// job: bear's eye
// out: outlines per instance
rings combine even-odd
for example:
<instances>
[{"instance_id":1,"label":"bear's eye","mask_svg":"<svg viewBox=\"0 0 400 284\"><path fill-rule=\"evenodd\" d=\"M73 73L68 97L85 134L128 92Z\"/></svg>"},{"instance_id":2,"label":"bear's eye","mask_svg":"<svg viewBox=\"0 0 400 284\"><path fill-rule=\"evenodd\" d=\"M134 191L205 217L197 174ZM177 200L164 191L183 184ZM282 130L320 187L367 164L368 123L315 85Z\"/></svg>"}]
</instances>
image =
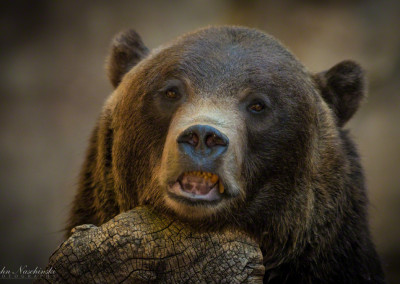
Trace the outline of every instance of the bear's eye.
<instances>
[{"instance_id":1,"label":"bear's eye","mask_svg":"<svg viewBox=\"0 0 400 284\"><path fill-rule=\"evenodd\" d=\"M263 111L265 107L264 103L257 101L258 102L254 102L248 106L248 108L251 112L255 113L259 113Z\"/></svg>"},{"instance_id":2,"label":"bear's eye","mask_svg":"<svg viewBox=\"0 0 400 284\"><path fill-rule=\"evenodd\" d=\"M179 94L177 90L174 88L170 88L165 91L165 96L169 99L177 99L179 98Z\"/></svg>"}]
</instances>

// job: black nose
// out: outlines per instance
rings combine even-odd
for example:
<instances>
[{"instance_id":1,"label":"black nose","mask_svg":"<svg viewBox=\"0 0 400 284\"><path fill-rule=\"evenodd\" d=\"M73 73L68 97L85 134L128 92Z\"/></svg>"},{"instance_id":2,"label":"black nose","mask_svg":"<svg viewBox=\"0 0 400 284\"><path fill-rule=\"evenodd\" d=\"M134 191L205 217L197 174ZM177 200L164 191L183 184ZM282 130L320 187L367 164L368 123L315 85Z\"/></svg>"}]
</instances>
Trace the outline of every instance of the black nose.
<instances>
[{"instance_id":1,"label":"black nose","mask_svg":"<svg viewBox=\"0 0 400 284\"><path fill-rule=\"evenodd\" d=\"M184 153L189 155L193 157L202 158L216 158L225 152L228 148L229 140L226 136L216 129L210 126L206 125L195 125L190 127L184 131L179 136L177 140L180 150Z\"/></svg>"}]
</instances>

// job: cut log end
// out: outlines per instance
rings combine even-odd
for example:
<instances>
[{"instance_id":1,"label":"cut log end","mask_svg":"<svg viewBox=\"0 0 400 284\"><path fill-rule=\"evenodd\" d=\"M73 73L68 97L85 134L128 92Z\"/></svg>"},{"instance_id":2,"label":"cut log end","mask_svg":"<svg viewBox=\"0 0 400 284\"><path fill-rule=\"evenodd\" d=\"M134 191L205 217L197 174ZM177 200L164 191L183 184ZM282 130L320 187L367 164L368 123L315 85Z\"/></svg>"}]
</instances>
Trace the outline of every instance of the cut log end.
<instances>
[{"instance_id":1,"label":"cut log end","mask_svg":"<svg viewBox=\"0 0 400 284\"><path fill-rule=\"evenodd\" d=\"M37 282L61 283L146 283L150 282L169 283L262 283L265 268L262 264L262 254L257 243L245 233L233 230L226 230L222 232L199 232L186 224L155 212L147 207L139 207L121 214L99 227L92 225L83 225L75 228L71 237L62 244L52 255L47 268L55 269L55 274L42 278Z\"/></svg>"}]
</instances>

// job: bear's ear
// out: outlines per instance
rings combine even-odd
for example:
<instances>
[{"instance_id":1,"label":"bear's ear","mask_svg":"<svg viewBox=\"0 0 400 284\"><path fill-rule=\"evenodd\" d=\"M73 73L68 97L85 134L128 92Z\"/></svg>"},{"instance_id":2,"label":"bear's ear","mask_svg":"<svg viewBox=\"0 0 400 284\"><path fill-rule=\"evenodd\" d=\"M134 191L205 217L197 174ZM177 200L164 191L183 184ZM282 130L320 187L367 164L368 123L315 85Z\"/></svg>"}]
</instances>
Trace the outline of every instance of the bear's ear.
<instances>
[{"instance_id":1,"label":"bear's ear","mask_svg":"<svg viewBox=\"0 0 400 284\"><path fill-rule=\"evenodd\" d=\"M126 31L119 33L114 39L112 43L111 52L107 62L108 75L111 82L114 87L117 87L125 73L126 73L147 55L149 51L147 47L143 43L142 39L136 31L131 29Z\"/></svg>"},{"instance_id":2,"label":"bear's ear","mask_svg":"<svg viewBox=\"0 0 400 284\"><path fill-rule=\"evenodd\" d=\"M365 85L364 72L360 65L353 61L346 60L339 63L328 70L314 75L314 78L321 92L322 97L334 112L336 114L338 126L342 127L353 115L357 110L361 102L365 95Z\"/></svg>"}]
</instances>

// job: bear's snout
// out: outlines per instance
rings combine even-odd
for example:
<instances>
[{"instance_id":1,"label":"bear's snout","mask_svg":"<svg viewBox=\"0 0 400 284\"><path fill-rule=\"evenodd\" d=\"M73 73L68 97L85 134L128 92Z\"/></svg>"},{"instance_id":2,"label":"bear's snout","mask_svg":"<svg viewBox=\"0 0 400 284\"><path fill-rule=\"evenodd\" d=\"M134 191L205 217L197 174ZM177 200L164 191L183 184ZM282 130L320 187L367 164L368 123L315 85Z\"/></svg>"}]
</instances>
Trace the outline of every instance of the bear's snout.
<instances>
[{"instance_id":1,"label":"bear's snout","mask_svg":"<svg viewBox=\"0 0 400 284\"><path fill-rule=\"evenodd\" d=\"M219 157L225 153L228 148L229 140L227 136L215 128L208 125L193 125L185 130L178 136L177 140L179 151L190 159L193 164L197 165L202 164L202 160L215 161Z\"/></svg>"}]
</instances>

